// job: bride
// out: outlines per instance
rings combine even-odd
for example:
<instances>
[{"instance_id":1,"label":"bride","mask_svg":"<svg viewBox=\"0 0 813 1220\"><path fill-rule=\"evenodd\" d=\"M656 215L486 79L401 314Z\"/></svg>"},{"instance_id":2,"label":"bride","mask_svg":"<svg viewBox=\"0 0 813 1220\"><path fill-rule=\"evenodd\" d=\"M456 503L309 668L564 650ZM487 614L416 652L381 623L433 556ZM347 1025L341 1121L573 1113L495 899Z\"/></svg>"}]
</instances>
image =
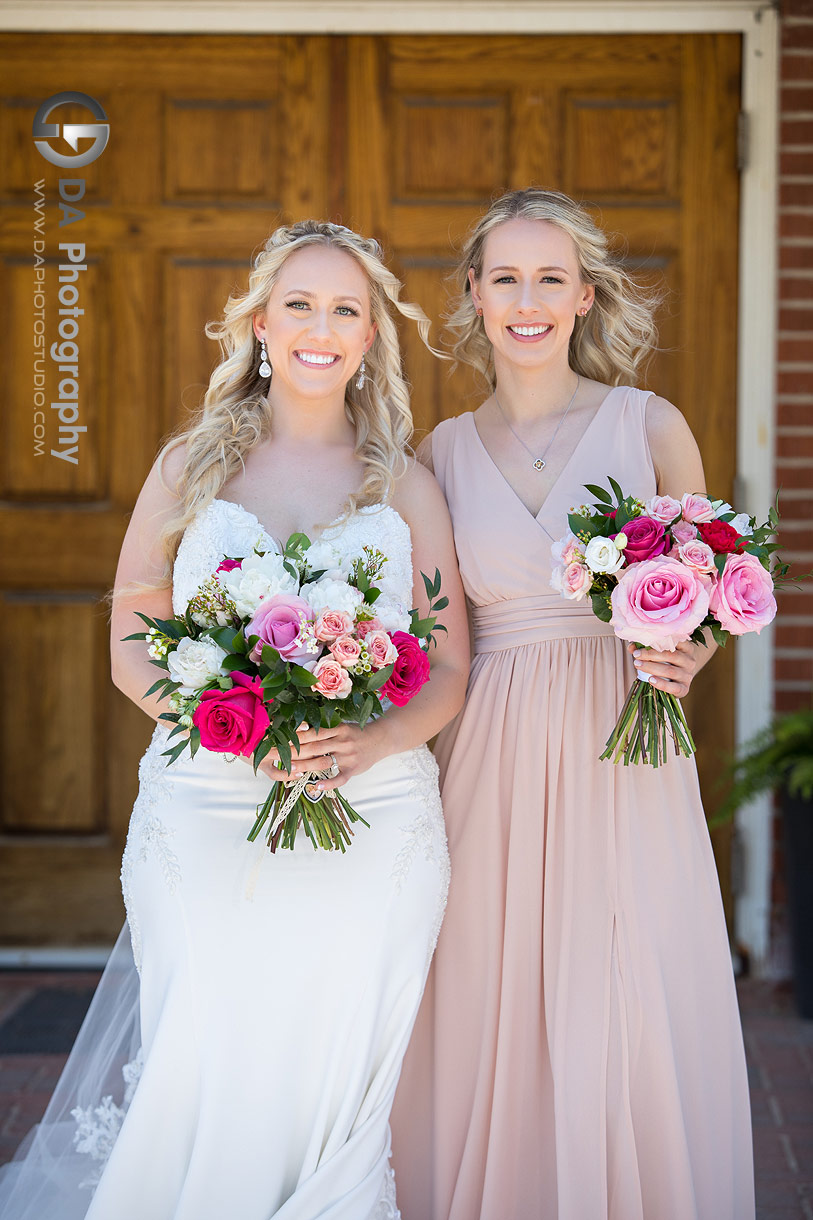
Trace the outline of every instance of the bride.
<instances>
[{"instance_id":1,"label":"bride","mask_svg":"<svg viewBox=\"0 0 813 1220\"><path fill-rule=\"evenodd\" d=\"M44 1120L0 1187L0 1216L41 1220L371 1220L398 1216L389 1153L389 1111L444 910L449 867L434 761L424 745L462 706L468 666L468 635L448 512L434 477L404 453L412 423L392 311L416 321L425 340L429 323L417 307L398 301L399 283L382 263L379 246L338 225L309 221L275 230L254 263L247 293L229 299L223 321L206 330L224 349L194 425L164 447L141 491L123 544L114 589L111 640L113 682L158 723L145 754L121 872L128 919ZM387 556L382 582L395 601L428 610L421 572L442 574L447 634L432 652L431 679L407 706L390 708L369 726L302 731L292 770L337 771L323 786L338 787L370 826L358 826L347 853L315 851L300 829L295 850L269 853L262 838L246 841L255 810L278 774L272 752L255 775L250 761L201 750L166 767L166 704L144 694L157 676L143 644L121 640L144 626L134 612L167 619L178 612L222 558L270 548L298 530L348 555L369 544Z\"/></svg>"}]
</instances>

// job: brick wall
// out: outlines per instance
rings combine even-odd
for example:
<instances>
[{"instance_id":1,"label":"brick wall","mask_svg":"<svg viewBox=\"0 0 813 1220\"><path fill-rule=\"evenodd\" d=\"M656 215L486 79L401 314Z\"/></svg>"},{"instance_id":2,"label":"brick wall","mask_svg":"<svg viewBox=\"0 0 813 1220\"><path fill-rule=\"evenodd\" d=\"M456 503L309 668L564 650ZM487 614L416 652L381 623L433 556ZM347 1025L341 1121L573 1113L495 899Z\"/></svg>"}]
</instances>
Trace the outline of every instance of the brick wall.
<instances>
[{"instance_id":1,"label":"brick wall","mask_svg":"<svg viewBox=\"0 0 813 1220\"><path fill-rule=\"evenodd\" d=\"M779 245L777 387L776 484L780 488L781 542L788 558L799 572L813 570L813 0L783 0L781 9L780 118L779 145ZM780 596L775 643L775 706L779 713L810 705L813 688L813 588L809 583L802 591L790 590ZM783 977L790 973L781 819L777 812L774 820L771 917L772 973Z\"/></svg>"},{"instance_id":2,"label":"brick wall","mask_svg":"<svg viewBox=\"0 0 813 1220\"><path fill-rule=\"evenodd\" d=\"M776 484L781 487L780 510L783 520L781 542L793 564L800 571L813 570L813 0L783 0L781 36L779 166L779 273ZM775 702L778 712L809 705L813 688L813 587L800 592L790 591L781 597L775 652Z\"/></svg>"}]
</instances>

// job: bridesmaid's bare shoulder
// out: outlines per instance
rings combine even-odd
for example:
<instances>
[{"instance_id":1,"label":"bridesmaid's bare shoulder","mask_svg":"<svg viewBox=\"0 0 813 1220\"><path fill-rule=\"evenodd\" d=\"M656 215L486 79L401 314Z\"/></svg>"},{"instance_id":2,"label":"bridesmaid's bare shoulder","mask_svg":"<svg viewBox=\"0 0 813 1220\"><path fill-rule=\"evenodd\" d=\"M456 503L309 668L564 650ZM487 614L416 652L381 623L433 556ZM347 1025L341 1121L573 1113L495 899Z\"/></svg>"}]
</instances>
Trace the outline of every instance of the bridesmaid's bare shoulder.
<instances>
[{"instance_id":1,"label":"bridesmaid's bare shoulder","mask_svg":"<svg viewBox=\"0 0 813 1220\"><path fill-rule=\"evenodd\" d=\"M656 473L659 493L678 497L688 491L699 492L706 488L701 453L687 420L679 408L665 398L653 395L647 400L645 419L646 434Z\"/></svg>"},{"instance_id":2,"label":"bridesmaid's bare shoulder","mask_svg":"<svg viewBox=\"0 0 813 1220\"><path fill-rule=\"evenodd\" d=\"M412 526L419 521L430 520L433 515L448 516L448 511L442 490L433 472L417 458L409 458L406 472L398 478L390 502L391 506ZM421 444L432 440L430 435Z\"/></svg>"}]
</instances>

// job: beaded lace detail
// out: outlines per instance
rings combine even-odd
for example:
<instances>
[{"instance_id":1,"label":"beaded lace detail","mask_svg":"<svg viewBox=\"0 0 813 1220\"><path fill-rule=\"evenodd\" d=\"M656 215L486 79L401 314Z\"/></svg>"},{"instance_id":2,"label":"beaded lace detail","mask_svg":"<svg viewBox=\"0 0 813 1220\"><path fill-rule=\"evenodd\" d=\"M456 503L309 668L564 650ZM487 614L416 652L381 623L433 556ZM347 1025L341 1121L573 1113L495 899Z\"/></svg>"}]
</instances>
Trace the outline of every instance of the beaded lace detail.
<instances>
[{"instance_id":1,"label":"beaded lace detail","mask_svg":"<svg viewBox=\"0 0 813 1220\"><path fill-rule=\"evenodd\" d=\"M397 1206L395 1178L394 1170L388 1165L381 1195L377 1203L372 1220L401 1220L401 1213Z\"/></svg>"},{"instance_id":2,"label":"beaded lace detail","mask_svg":"<svg viewBox=\"0 0 813 1220\"><path fill-rule=\"evenodd\" d=\"M156 805L171 798L173 782L166 758L162 757L170 730L165 722L158 722L149 745L139 764L139 791L131 816L121 870L121 883L135 963L140 973L141 963L141 936L132 899L132 880L134 867L137 861L146 862L151 852L156 855L165 881L172 894L181 880L180 865L176 854L169 845L174 831L163 823L153 812Z\"/></svg>"},{"instance_id":3,"label":"beaded lace detail","mask_svg":"<svg viewBox=\"0 0 813 1220\"><path fill-rule=\"evenodd\" d=\"M451 869L438 782L439 768L434 757L425 745L403 754L404 764L411 773L412 781L410 792L420 811L414 820L402 829L406 841L397 854L391 875L396 885L396 891L400 892L416 855L420 850L428 862L436 864L441 874L442 884L439 893L432 938L429 948L427 966L434 952L445 912Z\"/></svg>"},{"instance_id":4,"label":"beaded lace detail","mask_svg":"<svg viewBox=\"0 0 813 1220\"><path fill-rule=\"evenodd\" d=\"M76 1107L70 1112L76 1123L73 1142L78 1152L89 1155L94 1163L89 1173L79 1184L80 1188L95 1189L99 1182L116 1140L126 1113L135 1091L143 1069L143 1050L139 1049L135 1059L124 1065L122 1071L125 1087L122 1106L115 1105L111 1094L105 1095L97 1106Z\"/></svg>"}]
</instances>

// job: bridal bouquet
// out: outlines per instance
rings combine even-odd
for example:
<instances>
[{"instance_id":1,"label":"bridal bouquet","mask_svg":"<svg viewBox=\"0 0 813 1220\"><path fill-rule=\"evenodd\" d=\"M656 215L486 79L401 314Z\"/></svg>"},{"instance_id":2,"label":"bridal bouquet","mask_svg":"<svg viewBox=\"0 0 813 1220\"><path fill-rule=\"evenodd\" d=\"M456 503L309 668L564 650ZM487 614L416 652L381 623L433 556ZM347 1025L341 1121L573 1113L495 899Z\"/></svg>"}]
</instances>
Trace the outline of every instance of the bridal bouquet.
<instances>
[{"instance_id":1,"label":"bridal bouquet","mask_svg":"<svg viewBox=\"0 0 813 1220\"><path fill-rule=\"evenodd\" d=\"M771 562L778 545L772 542L780 521L774 507L761 527L747 514L736 514L728 503L690 492L679 499L658 495L645 503L624 494L615 479L609 478L611 491L585 484L597 502L575 508L568 515L569 533L552 546L557 564L550 583L565 599L578 600L589 596L595 616L612 625L618 638L661 651L672 651L681 640L706 644L704 632L708 627L716 643L724 646L729 637L763 629L776 615L775 587L784 582L789 565ZM679 699L649 685L645 677L635 681L601 758L629 764L641 761L657 766L666 761L669 735L677 753L688 757L696 751Z\"/></svg>"},{"instance_id":2,"label":"bridal bouquet","mask_svg":"<svg viewBox=\"0 0 813 1220\"><path fill-rule=\"evenodd\" d=\"M159 717L174 724L168 738L179 738L165 753L170 764L189 746L192 758L199 747L229 755L251 757L255 770L271 748L278 750L281 770L289 772L300 726L332 728L347 720L362 726L382 710L382 698L403 707L431 677L427 651L435 631L445 631L434 615L449 603L440 596L440 573L425 581L431 616L421 620L416 609L409 613L383 590L386 556L370 546L349 559L327 540L313 543L303 534L293 534L281 553L256 551L244 558L226 557L190 600L183 615L166 621L139 614L147 629L125 638L146 641L151 662L167 672L146 693L168 698L170 710ZM294 780L274 783L247 838L253 841L268 821L268 846L292 849L300 822L315 847L346 850L353 822L364 821L338 790L313 795L311 785L331 773L308 772Z\"/></svg>"}]
</instances>

